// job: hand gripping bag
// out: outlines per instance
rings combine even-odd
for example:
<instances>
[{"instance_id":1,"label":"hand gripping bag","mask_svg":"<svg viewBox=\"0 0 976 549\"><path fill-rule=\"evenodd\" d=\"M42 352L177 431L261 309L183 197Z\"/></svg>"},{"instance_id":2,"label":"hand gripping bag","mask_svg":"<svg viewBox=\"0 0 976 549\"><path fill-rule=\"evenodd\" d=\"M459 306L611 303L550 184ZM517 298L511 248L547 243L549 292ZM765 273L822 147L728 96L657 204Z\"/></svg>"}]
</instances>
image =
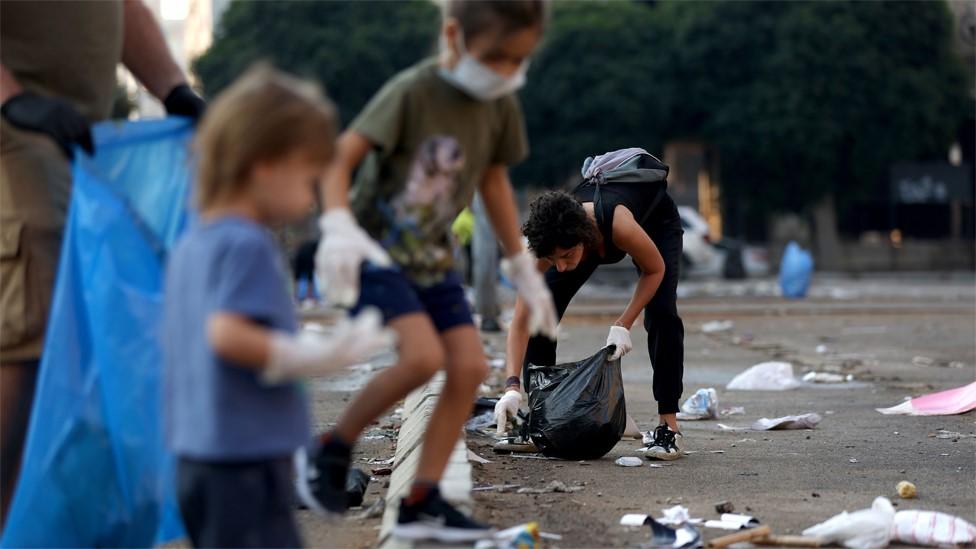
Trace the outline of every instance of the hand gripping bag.
<instances>
[{"instance_id":1,"label":"hand gripping bag","mask_svg":"<svg viewBox=\"0 0 976 549\"><path fill-rule=\"evenodd\" d=\"M528 434L542 453L548 456L571 460L598 459L611 450L621 438L626 426L627 413L619 359L610 361L609 357L614 350L613 346L608 346L582 361L551 366L529 364L529 405Z\"/></svg>"},{"instance_id":2,"label":"hand gripping bag","mask_svg":"<svg viewBox=\"0 0 976 549\"><path fill-rule=\"evenodd\" d=\"M59 266L20 477L2 538L3 547L148 547L183 535L173 491L173 458L165 451L160 414L161 349L158 339L163 269L166 253L185 226L188 217L187 198L191 182L188 145L193 131L189 121L177 117L163 120L100 123L92 129L97 151L93 158L77 152L73 168L73 192L65 230Z\"/></svg>"}]
</instances>

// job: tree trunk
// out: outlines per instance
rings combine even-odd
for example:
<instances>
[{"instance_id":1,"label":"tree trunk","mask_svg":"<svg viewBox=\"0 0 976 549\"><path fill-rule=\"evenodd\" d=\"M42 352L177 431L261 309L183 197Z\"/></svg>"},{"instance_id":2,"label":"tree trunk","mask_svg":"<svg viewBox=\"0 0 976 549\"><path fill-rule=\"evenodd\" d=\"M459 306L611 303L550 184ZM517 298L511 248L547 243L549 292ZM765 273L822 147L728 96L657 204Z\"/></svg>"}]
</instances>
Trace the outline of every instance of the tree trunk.
<instances>
[{"instance_id":1,"label":"tree trunk","mask_svg":"<svg viewBox=\"0 0 976 549\"><path fill-rule=\"evenodd\" d=\"M821 270L841 270L845 268L842 248L837 229L836 211L833 194L829 193L820 201L816 205L813 210L815 236L814 237L816 256L816 267Z\"/></svg>"}]
</instances>

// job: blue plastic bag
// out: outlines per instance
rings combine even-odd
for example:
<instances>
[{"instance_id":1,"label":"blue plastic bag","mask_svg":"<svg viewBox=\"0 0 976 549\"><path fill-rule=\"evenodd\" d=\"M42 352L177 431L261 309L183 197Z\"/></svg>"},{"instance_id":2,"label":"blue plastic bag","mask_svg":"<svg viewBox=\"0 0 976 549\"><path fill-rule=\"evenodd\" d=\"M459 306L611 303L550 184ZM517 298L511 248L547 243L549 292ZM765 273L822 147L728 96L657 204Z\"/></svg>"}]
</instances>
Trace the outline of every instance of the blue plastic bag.
<instances>
[{"instance_id":1,"label":"blue plastic bag","mask_svg":"<svg viewBox=\"0 0 976 549\"><path fill-rule=\"evenodd\" d=\"M181 537L183 531L174 497L174 462L164 446L160 408L161 352L158 335L162 298L162 267L165 255L187 224L191 171L188 145L193 131L189 120L172 119L98 124L93 131L97 153L93 159L78 153L73 168L72 196L20 478L2 539L3 547L62 547L148 546Z\"/></svg>"},{"instance_id":2,"label":"blue plastic bag","mask_svg":"<svg viewBox=\"0 0 976 549\"><path fill-rule=\"evenodd\" d=\"M783 296L788 298L797 299L805 297L811 281L814 266L811 254L802 248L794 241L790 241L785 249L780 268L779 280Z\"/></svg>"}]
</instances>

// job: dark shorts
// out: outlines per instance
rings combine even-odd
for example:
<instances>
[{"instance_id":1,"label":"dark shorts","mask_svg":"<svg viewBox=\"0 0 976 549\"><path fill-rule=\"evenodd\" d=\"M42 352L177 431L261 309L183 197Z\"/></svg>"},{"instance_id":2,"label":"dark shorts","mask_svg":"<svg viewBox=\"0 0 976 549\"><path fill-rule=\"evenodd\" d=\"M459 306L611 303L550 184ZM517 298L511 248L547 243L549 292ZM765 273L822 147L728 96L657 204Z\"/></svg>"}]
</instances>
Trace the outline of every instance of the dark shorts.
<instances>
[{"instance_id":1,"label":"dark shorts","mask_svg":"<svg viewBox=\"0 0 976 549\"><path fill-rule=\"evenodd\" d=\"M192 460L180 458L177 465L177 494L181 515L188 535L194 547L299 547L301 543L293 513L294 506L291 458L285 458L243 462L217 462Z\"/></svg>"},{"instance_id":2,"label":"dark shorts","mask_svg":"<svg viewBox=\"0 0 976 549\"><path fill-rule=\"evenodd\" d=\"M452 328L463 325L473 325L472 314L457 272L452 271L447 274L443 281L432 286L419 286L412 283L400 270L364 265L361 275L361 291L359 301L350 313L355 314L365 307L370 305L381 310L385 323L407 314L422 312L427 313L438 332L442 333Z\"/></svg>"}]
</instances>

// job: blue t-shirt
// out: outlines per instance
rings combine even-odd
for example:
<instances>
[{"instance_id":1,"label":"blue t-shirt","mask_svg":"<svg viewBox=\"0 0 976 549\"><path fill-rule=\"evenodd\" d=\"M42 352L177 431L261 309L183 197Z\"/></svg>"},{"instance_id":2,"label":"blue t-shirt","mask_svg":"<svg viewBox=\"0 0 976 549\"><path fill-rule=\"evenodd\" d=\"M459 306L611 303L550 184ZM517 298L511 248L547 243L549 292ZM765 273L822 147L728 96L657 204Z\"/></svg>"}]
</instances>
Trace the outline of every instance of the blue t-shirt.
<instances>
[{"instance_id":1,"label":"blue t-shirt","mask_svg":"<svg viewBox=\"0 0 976 549\"><path fill-rule=\"evenodd\" d=\"M168 444L175 454L182 457L207 460L248 460L284 456L308 442L309 436L309 413L306 397L300 384L267 385L260 380L260 371L236 365L216 356L207 339L207 319L217 311L240 314L269 329L294 333L297 325L294 308L286 288L286 278L278 251L268 232L258 224L240 217L224 217L192 226L175 246L169 258L165 284L163 335L165 363L164 413Z\"/></svg>"}]
</instances>

